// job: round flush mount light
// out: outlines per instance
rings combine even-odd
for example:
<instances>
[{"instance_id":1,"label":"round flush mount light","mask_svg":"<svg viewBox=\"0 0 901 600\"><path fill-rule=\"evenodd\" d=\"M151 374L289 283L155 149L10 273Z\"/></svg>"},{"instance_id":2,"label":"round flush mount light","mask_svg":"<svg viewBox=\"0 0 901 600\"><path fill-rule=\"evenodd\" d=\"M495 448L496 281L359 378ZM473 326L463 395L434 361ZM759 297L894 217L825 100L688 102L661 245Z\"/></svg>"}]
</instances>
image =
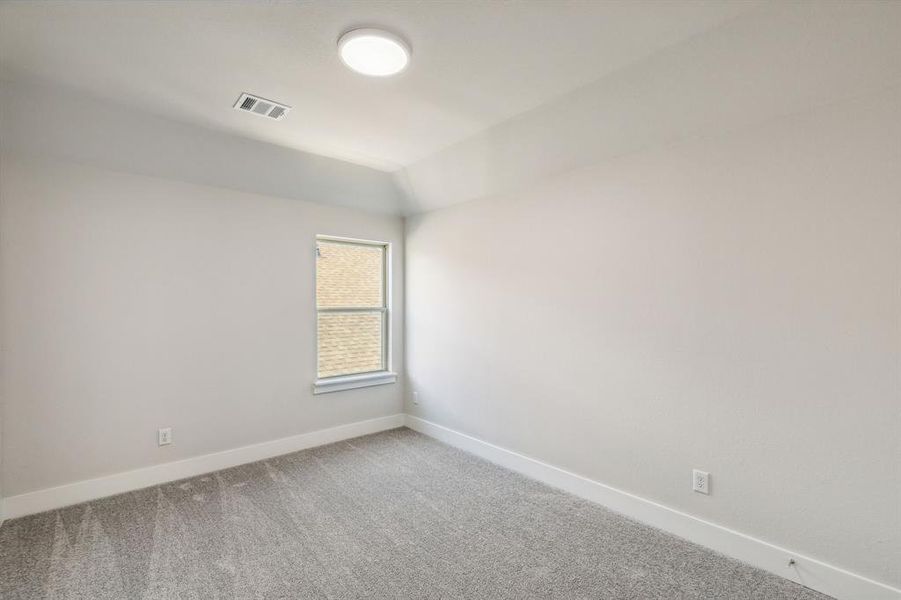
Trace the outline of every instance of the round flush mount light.
<instances>
[{"instance_id":1,"label":"round flush mount light","mask_svg":"<svg viewBox=\"0 0 901 600\"><path fill-rule=\"evenodd\" d=\"M396 35L380 29L365 28L348 31L338 39L338 47L340 56L345 65L356 72L370 76L382 77L397 74L406 68L410 60L411 52L409 45Z\"/></svg>"}]
</instances>

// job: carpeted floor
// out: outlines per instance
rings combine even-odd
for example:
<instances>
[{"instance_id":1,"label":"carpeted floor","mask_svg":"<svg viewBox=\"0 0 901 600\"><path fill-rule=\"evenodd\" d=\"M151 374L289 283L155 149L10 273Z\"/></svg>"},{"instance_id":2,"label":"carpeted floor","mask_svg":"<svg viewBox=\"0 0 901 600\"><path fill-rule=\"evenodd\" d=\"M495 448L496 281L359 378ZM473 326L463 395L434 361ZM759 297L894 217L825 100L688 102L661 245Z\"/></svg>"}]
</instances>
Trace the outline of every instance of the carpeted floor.
<instances>
[{"instance_id":1,"label":"carpeted floor","mask_svg":"<svg viewBox=\"0 0 901 600\"><path fill-rule=\"evenodd\" d=\"M276 599L361 598L524 599L528 598L825 600L823 595L729 559L503 469L411 431L399 429L81 505L6 522L0 529L0 599Z\"/></svg>"}]
</instances>

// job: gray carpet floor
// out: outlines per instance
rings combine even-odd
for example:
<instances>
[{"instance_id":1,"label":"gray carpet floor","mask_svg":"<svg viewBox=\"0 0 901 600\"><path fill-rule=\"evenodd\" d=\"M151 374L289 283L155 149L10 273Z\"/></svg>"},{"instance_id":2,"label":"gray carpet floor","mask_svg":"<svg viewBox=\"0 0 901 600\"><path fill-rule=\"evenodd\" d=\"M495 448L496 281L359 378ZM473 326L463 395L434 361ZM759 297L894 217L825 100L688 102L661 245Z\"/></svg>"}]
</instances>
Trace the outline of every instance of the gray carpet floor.
<instances>
[{"instance_id":1,"label":"gray carpet floor","mask_svg":"<svg viewBox=\"0 0 901 600\"><path fill-rule=\"evenodd\" d=\"M406 429L398 429L63 509L8 521L0 529L0 596L4 599L300 599L405 598L480 599L638 599L823 600L827 597L528 479Z\"/></svg>"}]
</instances>

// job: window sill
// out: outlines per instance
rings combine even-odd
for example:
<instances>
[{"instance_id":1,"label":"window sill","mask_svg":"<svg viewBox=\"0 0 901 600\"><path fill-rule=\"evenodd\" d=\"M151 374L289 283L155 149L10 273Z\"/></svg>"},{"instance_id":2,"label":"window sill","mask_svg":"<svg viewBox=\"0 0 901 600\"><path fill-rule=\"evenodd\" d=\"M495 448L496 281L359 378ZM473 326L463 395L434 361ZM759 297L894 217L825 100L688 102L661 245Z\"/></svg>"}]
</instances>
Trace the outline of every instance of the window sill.
<instances>
[{"instance_id":1,"label":"window sill","mask_svg":"<svg viewBox=\"0 0 901 600\"><path fill-rule=\"evenodd\" d=\"M355 375L339 376L316 380L313 387L313 394L320 394L366 387L396 383L397 374L393 372L382 371L380 372L370 373Z\"/></svg>"}]
</instances>

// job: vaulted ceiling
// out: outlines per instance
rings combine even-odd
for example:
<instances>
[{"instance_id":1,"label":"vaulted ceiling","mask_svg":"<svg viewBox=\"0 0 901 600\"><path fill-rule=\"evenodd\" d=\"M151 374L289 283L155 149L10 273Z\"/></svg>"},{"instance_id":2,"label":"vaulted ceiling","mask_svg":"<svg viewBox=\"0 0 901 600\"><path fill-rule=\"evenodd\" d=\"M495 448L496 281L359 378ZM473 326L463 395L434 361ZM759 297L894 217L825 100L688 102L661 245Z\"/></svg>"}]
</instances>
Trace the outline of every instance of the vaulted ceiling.
<instances>
[{"instance_id":1,"label":"vaulted ceiling","mask_svg":"<svg viewBox=\"0 0 901 600\"><path fill-rule=\"evenodd\" d=\"M739 15L756 5L745 1L716 2L649 0L495 2L472 0L414 2L409 0L273 2L198 1L178 2L145 1L139 2L4 2L0 30L0 76L24 75L83 89L114 102L143 107L159 115L197 123L260 140L388 170L407 165L496 124ZM362 25L380 25L405 37L413 47L412 66L398 78L385 79L364 78L344 68L336 53L336 39L347 29ZM269 122L232 111L232 104L244 90L287 103L295 109L284 122Z\"/></svg>"},{"instance_id":2,"label":"vaulted ceiling","mask_svg":"<svg viewBox=\"0 0 901 600\"><path fill-rule=\"evenodd\" d=\"M15 100L16 113L10 137L25 141L42 120L48 142L103 159L112 166L212 183L229 166L225 186L407 215L506 191L533 180L628 152L692 136L717 134L901 84L901 2L824 0L805 2L754 0L643 0L491 2L480 0L411 1L402 0L278 2L219 1L147 2L3 2L0 6L0 86L28 89ZM336 40L343 31L360 26L382 26L408 39L414 52L410 68L396 78L365 78L344 68L336 53ZM271 121L232 110L233 102L245 91L292 105L293 111L283 121ZM92 123L108 111L119 140L97 134ZM64 89L59 100L38 102L30 115L27 106L44 89ZM317 155L358 164L324 167ZM177 158L160 156L168 147L183 152ZM227 145L233 151L211 157Z\"/></svg>"}]
</instances>

